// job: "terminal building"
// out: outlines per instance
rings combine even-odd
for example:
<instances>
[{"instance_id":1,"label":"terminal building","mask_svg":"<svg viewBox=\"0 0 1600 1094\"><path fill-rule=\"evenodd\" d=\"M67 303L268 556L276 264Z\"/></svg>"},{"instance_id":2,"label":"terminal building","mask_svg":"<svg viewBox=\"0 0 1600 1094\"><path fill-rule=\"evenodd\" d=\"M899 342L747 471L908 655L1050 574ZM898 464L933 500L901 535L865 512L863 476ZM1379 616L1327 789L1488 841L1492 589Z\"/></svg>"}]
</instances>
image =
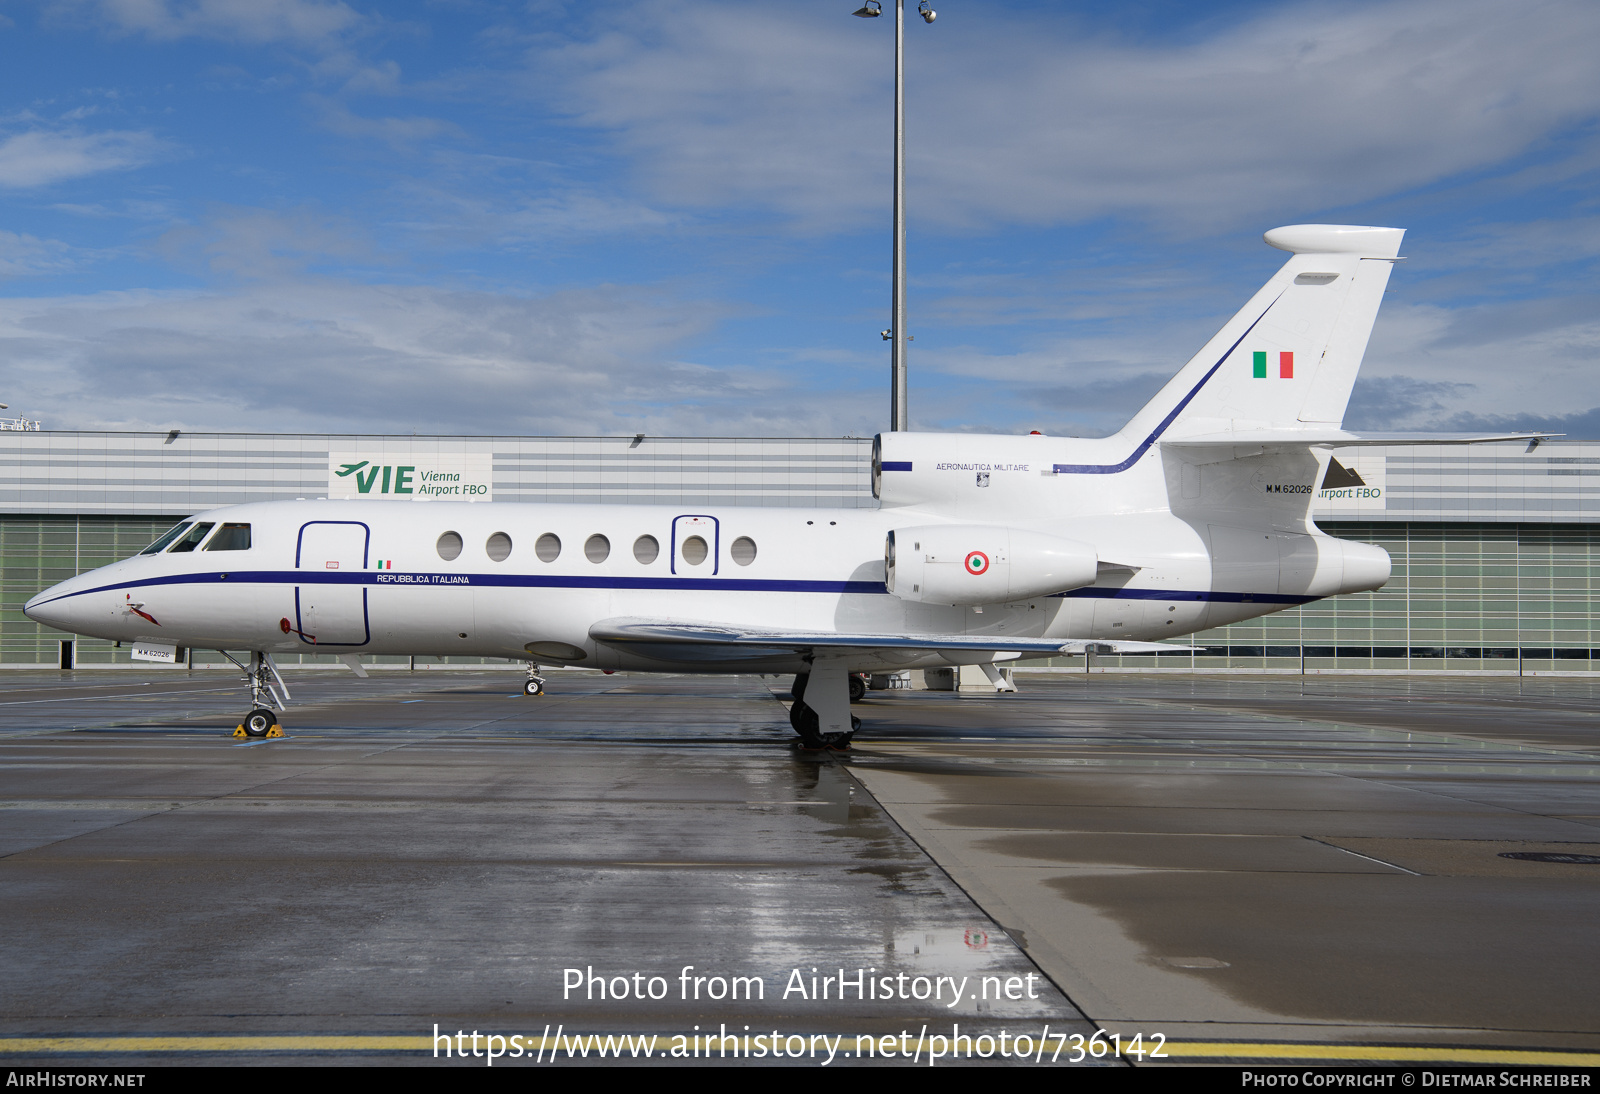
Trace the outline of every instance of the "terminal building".
<instances>
[{"instance_id":1,"label":"terminal building","mask_svg":"<svg viewBox=\"0 0 1600 1094\"><path fill-rule=\"evenodd\" d=\"M128 650L42 628L22 615L21 606L35 593L70 576L137 553L181 517L213 507L253 501L337 498L352 490L351 463L397 469L397 476L421 466L450 467L474 501L872 508L869 438L565 438L74 432L32 430L0 431L0 668L108 667L131 664ZM1476 673L1540 675L1600 672L1600 628L1593 622L1600 589L1600 442L1557 440L1457 447L1424 445L1339 450L1314 504L1315 521L1329 535L1378 544L1393 558L1393 578L1378 592L1336 597L1188 637L1201 650L1140 657L1059 658L1026 664L1069 671ZM193 666L226 665L220 656L196 650ZM406 658L371 658L374 663L408 664ZM301 662L336 664L331 658L306 656Z\"/></svg>"}]
</instances>

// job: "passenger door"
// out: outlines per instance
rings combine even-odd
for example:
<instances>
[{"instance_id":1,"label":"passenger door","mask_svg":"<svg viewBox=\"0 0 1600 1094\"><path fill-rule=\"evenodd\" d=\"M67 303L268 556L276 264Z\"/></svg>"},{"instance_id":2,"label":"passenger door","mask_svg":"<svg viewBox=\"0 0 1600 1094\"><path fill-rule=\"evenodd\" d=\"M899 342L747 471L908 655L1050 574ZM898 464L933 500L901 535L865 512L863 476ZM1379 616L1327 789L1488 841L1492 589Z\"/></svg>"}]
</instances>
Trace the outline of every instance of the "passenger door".
<instances>
[{"instance_id":1,"label":"passenger door","mask_svg":"<svg viewBox=\"0 0 1600 1094\"><path fill-rule=\"evenodd\" d=\"M316 647L349 647L366 645L370 640L366 578L370 531L365 523L349 521L326 521L303 524L298 537L295 564L297 570L305 571L305 580L295 588L297 624L302 642Z\"/></svg>"}]
</instances>

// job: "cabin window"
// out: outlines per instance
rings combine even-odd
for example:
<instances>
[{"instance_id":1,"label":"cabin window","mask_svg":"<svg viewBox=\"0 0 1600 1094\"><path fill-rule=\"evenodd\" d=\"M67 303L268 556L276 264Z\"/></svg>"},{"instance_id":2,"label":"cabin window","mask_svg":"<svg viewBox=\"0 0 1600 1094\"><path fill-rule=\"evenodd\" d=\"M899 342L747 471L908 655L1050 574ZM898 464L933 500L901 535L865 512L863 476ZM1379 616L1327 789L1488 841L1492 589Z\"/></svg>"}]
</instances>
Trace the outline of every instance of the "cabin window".
<instances>
[{"instance_id":1,"label":"cabin window","mask_svg":"<svg viewBox=\"0 0 1600 1094\"><path fill-rule=\"evenodd\" d=\"M508 534L501 532L496 532L489 537L486 543L486 551L491 560L497 562L505 561L512 552L512 540Z\"/></svg>"},{"instance_id":2,"label":"cabin window","mask_svg":"<svg viewBox=\"0 0 1600 1094\"><path fill-rule=\"evenodd\" d=\"M554 562L560 555L562 548L561 539L556 535L548 532L541 535L535 543L535 553L539 560L546 563Z\"/></svg>"},{"instance_id":3,"label":"cabin window","mask_svg":"<svg viewBox=\"0 0 1600 1094\"><path fill-rule=\"evenodd\" d=\"M700 565L705 561L709 553L706 541L698 535L693 535L684 540L682 547L682 554L684 561L691 565Z\"/></svg>"},{"instance_id":4,"label":"cabin window","mask_svg":"<svg viewBox=\"0 0 1600 1094\"><path fill-rule=\"evenodd\" d=\"M158 553L163 550L175 539L191 526L192 522L184 522L175 526L139 554L151 554Z\"/></svg>"},{"instance_id":5,"label":"cabin window","mask_svg":"<svg viewBox=\"0 0 1600 1094\"><path fill-rule=\"evenodd\" d=\"M444 560L451 561L459 557L463 547L463 539L456 531L447 531L440 536L435 544L438 555Z\"/></svg>"},{"instance_id":6,"label":"cabin window","mask_svg":"<svg viewBox=\"0 0 1600 1094\"><path fill-rule=\"evenodd\" d=\"M168 553L186 553L194 551L195 549L215 525L211 522L197 524L171 547Z\"/></svg>"},{"instance_id":7,"label":"cabin window","mask_svg":"<svg viewBox=\"0 0 1600 1094\"><path fill-rule=\"evenodd\" d=\"M654 536L646 534L639 537L633 545L633 555L638 563L647 565L654 562L659 557L659 544Z\"/></svg>"},{"instance_id":8,"label":"cabin window","mask_svg":"<svg viewBox=\"0 0 1600 1094\"><path fill-rule=\"evenodd\" d=\"M733 541L730 547L730 556L734 562L742 566L747 566L753 562L757 554L756 545L752 539L748 537L741 536Z\"/></svg>"},{"instance_id":9,"label":"cabin window","mask_svg":"<svg viewBox=\"0 0 1600 1094\"><path fill-rule=\"evenodd\" d=\"M610 545L608 538L601 534L595 534L590 536L585 543L584 550L586 558L593 563L602 563L609 557Z\"/></svg>"},{"instance_id":10,"label":"cabin window","mask_svg":"<svg viewBox=\"0 0 1600 1094\"><path fill-rule=\"evenodd\" d=\"M251 525L247 523L224 523L202 550L209 551L225 551L248 550L251 546Z\"/></svg>"}]
</instances>

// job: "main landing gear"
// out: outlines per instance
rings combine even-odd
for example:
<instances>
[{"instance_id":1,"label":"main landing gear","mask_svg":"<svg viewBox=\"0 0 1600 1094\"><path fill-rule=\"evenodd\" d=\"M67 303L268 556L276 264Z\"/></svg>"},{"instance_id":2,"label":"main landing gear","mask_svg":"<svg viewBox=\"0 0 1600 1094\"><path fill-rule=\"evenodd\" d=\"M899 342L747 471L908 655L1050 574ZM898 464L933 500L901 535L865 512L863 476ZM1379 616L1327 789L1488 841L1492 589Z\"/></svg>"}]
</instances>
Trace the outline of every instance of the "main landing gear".
<instances>
[{"instance_id":1,"label":"main landing gear","mask_svg":"<svg viewBox=\"0 0 1600 1094\"><path fill-rule=\"evenodd\" d=\"M530 662L527 667L527 678L523 687L523 695L531 697L544 696L545 679L538 674L538 665Z\"/></svg>"},{"instance_id":2,"label":"main landing gear","mask_svg":"<svg viewBox=\"0 0 1600 1094\"><path fill-rule=\"evenodd\" d=\"M848 678L849 702L854 703L862 701L866 696L868 689L867 674L859 673L849 673ZM802 698L809 679L809 673L797 674L791 688L791 693L794 699L798 700Z\"/></svg>"},{"instance_id":3,"label":"main landing gear","mask_svg":"<svg viewBox=\"0 0 1600 1094\"><path fill-rule=\"evenodd\" d=\"M244 672L246 681L250 688L252 708L233 733L234 738L282 738L284 734L277 714L272 708L285 709L289 692L269 654L252 651L248 667L225 651L219 651Z\"/></svg>"},{"instance_id":4,"label":"main landing gear","mask_svg":"<svg viewBox=\"0 0 1600 1094\"><path fill-rule=\"evenodd\" d=\"M797 675L791 689L794 700L790 710L790 720L803 748L845 750L849 748L854 735L861 727L861 721L849 713L849 704L855 697L855 684L861 683L860 694L865 695L865 684L846 672L843 662L833 658L814 658L811 673Z\"/></svg>"}]
</instances>

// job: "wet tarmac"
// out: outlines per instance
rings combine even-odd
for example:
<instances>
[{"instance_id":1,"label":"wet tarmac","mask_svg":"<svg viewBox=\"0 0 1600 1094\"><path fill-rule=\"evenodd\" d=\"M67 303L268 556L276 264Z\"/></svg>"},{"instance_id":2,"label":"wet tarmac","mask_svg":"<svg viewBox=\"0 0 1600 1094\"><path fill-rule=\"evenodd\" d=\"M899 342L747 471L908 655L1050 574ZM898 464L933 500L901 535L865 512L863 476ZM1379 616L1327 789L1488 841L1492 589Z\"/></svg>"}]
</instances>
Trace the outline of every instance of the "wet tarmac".
<instances>
[{"instance_id":1,"label":"wet tarmac","mask_svg":"<svg viewBox=\"0 0 1600 1094\"><path fill-rule=\"evenodd\" d=\"M1457 1062L1505 1062L1508 1049L1600 1050L1600 950L1590 929L1600 893L1600 700L1589 680L1475 678L1019 676L1019 695L980 700L917 695L898 708L908 729L861 751L851 768L896 820L1004 925L1088 1016L1111 1030L1164 1032L1175 1041L1240 1042L1234 1058L1261 1058L1249 1043L1288 1041L1353 1046L1352 1060L1370 1045L1452 1046Z\"/></svg>"},{"instance_id":2,"label":"wet tarmac","mask_svg":"<svg viewBox=\"0 0 1600 1094\"><path fill-rule=\"evenodd\" d=\"M523 698L515 672L295 673L286 739L240 744L226 736L242 693L223 672L163 671L0 676L0 950L6 971L0 1025L7 1061L348 1060L432 1060L433 1030L502 1035L503 1066L574 1035L653 1035L652 1060L772 1059L777 1033L790 1063L858 1060L873 1034L872 1062L926 1062L944 1036L988 1037L987 1056L999 1062L999 1033L1030 1035L1030 1055L1065 1034L1094 1032L1038 968L863 791L837 756L794 750L785 709L760 679L553 674L546 698Z\"/></svg>"},{"instance_id":3,"label":"wet tarmac","mask_svg":"<svg viewBox=\"0 0 1600 1094\"><path fill-rule=\"evenodd\" d=\"M854 709L867 725L848 755L793 749L783 679L552 674L549 696L526 699L512 672L298 672L284 740L240 744L226 736L242 696L228 673L155 670L0 674L1 1053L8 1062L433 1061L433 1032L472 1034L505 1036L496 1065L531 1062L575 1034L654 1036L652 1061L703 1063L710 1032L729 1062L771 1062L776 1043L805 1063L859 1064L871 1034L873 1063L921 1063L958 1033L980 1038L971 1062L1017 1062L1020 1033L1034 1061L1067 1063L1095 1030L1169 1047L1168 1059L1600 1062L1600 949L1591 938L1600 860L1600 685L1581 679L1019 675L1018 694L873 693Z\"/></svg>"}]
</instances>

